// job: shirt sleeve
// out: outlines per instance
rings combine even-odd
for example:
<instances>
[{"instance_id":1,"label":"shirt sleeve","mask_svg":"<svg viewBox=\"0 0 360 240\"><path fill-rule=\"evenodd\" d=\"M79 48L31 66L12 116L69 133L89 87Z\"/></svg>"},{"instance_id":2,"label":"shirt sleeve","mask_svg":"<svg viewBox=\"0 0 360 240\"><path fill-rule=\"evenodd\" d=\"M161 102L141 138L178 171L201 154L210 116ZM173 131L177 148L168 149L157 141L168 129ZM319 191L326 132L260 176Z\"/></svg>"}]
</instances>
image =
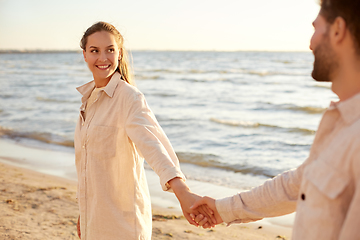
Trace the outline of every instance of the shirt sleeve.
<instances>
[{"instance_id":1,"label":"shirt sleeve","mask_svg":"<svg viewBox=\"0 0 360 240\"><path fill-rule=\"evenodd\" d=\"M150 109L142 93L137 92L132 102L130 103L130 107L127 119L125 125L125 130L128 136L133 142L141 153L147 162L159 177L160 179L160 183L164 191L171 190L167 182L174 178L179 177L185 180L185 177L180 169L179 161L173 149L169 140Z\"/></svg>"},{"instance_id":2,"label":"shirt sleeve","mask_svg":"<svg viewBox=\"0 0 360 240\"><path fill-rule=\"evenodd\" d=\"M351 174L354 181L354 191L349 207L347 211L346 217L340 232L339 240L356 239L360 239L359 231L360 221L360 144L358 140L357 143L354 144L356 149L356 153L352 159L351 170Z\"/></svg>"},{"instance_id":3,"label":"shirt sleeve","mask_svg":"<svg viewBox=\"0 0 360 240\"><path fill-rule=\"evenodd\" d=\"M291 213L296 210L296 204L300 187L302 174L304 166L304 164L297 168L283 173L270 180L267 181L262 185L245 192L242 192L233 196L217 200L216 201L216 207L223 221L229 224L234 223L245 223L260 220L266 217L272 217L279 216Z\"/></svg>"}]
</instances>

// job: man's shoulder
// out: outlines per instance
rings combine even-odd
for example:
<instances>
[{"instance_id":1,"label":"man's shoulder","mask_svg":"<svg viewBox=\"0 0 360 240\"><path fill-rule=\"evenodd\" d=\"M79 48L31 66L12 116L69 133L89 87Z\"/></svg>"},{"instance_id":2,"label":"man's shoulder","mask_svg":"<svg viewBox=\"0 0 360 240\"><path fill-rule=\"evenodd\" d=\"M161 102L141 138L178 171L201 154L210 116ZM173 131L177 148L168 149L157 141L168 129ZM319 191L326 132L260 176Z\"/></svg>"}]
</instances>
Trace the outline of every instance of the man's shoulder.
<instances>
[{"instance_id":1,"label":"man's shoulder","mask_svg":"<svg viewBox=\"0 0 360 240\"><path fill-rule=\"evenodd\" d=\"M360 141L359 135L360 137L360 118L356 118L358 119L355 119L352 123L347 125L346 127L345 125L345 130L350 138L350 136L356 139L359 139Z\"/></svg>"}]
</instances>

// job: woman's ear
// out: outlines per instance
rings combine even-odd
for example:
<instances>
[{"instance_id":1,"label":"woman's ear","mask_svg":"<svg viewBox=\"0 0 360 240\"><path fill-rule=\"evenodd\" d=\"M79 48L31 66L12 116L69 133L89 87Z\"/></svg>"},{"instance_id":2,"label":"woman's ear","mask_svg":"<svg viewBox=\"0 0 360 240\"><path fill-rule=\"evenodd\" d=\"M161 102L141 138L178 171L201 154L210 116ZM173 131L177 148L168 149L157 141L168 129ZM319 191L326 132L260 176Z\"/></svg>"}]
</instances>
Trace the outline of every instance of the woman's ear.
<instances>
[{"instance_id":1,"label":"woman's ear","mask_svg":"<svg viewBox=\"0 0 360 240\"><path fill-rule=\"evenodd\" d=\"M120 61L122 57L122 49L119 50L119 55L118 60Z\"/></svg>"},{"instance_id":2,"label":"woman's ear","mask_svg":"<svg viewBox=\"0 0 360 240\"><path fill-rule=\"evenodd\" d=\"M87 61L86 56L86 52L87 51L83 50L83 56L86 63Z\"/></svg>"}]
</instances>

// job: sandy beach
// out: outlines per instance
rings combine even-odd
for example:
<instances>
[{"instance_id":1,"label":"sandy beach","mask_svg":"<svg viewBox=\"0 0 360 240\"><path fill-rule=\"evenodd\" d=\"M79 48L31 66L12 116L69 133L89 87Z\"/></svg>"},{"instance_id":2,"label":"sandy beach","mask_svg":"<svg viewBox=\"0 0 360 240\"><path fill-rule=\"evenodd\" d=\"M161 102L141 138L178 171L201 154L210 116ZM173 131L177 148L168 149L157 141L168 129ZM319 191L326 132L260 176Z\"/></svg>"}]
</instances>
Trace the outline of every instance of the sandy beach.
<instances>
[{"instance_id":1,"label":"sandy beach","mask_svg":"<svg viewBox=\"0 0 360 240\"><path fill-rule=\"evenodd\" d=\"M78 209L76 199L76 180L47 174L21 167L21 163L26 167L26 158L36 155L35 151L43 151L42 157L51 157L51 153L56 155L56 151L46 151L39 149L34 149L11 143L11 147L21 150L11 155L9 151L15 151L8 146L4 147L8 142L0 140L0 187L0 239L8 240L13 239L78 239L76 231L76 225L78 214ZM290 239L291 233L291 223L287 226L286 222L292 220L280 218L281 219L263 220L255 223L235 225L228 227L224 224L219 225L212 229L202 229L189 225L182 215L176 199L174 195L161 190L157 177L152 171L148 170L147 174L153 207L153 239L247 239L251 240L272 239ZM188 184L193 191L201 195L211 192L213 197L227 196L235 192L235 189L228 189L218 186L189 180Z\"/></svg>"}]
</instances>

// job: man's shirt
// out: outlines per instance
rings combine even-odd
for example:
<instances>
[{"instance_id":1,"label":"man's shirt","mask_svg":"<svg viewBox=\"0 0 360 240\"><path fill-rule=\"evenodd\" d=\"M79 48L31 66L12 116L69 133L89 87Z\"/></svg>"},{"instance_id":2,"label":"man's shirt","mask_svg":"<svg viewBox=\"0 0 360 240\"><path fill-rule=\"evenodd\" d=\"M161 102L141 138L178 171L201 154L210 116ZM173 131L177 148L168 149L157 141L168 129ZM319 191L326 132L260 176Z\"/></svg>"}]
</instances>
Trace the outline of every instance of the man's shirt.
<instances>
[{"instance_id":1,"label":"man's shirt","mask_svg":"<svg viewBox=\"0 0 360 240\"><path fill-rule=\"evenodd\" d=\"M249 191L216 201L216 207L224 221L228 223L242 223L259 220L265 217L275 217L296 211L296 215L293 230L292 240L317 240L322 239L327 240L338 239L349 240L360 239L360 114L360 93L351 98L337 103L331 103L329 108L324 114L315 137L308 159L298 168L281 174L273 179L267 181L262 185Z\"/></svg>"}]
</instances>

